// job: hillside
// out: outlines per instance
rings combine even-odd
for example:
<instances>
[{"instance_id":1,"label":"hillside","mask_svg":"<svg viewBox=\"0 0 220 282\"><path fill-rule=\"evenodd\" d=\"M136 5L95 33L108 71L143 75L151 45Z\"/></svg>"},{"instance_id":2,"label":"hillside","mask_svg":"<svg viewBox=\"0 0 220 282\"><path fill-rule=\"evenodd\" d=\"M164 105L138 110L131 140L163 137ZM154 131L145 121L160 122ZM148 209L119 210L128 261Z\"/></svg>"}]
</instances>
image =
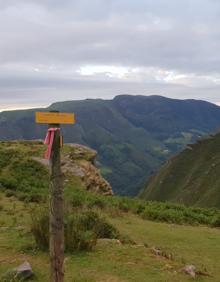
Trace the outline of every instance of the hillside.
<instances>
[{"instance_id":1,"label":"hillside","mask_svg":"<svg viewBox=\"0 0 220 282\"><path fill-rule=\"evenodd\" d=\"M43 111L56 110L75 113L77 123L73 126L63 126L64 142L84 144L94 149L98 152L98 161L101 167L102 174L111 184L115 193L123 195L135 195L139 192L139 187L160 167L162 163L174 153L180 150L188 143L193 142L203 135L212 132L219 126L220 114L220 107L206 102L193 100L174 100L159 96L136 96L123 95L117 96L112 100L90 99L80 101L71 101L55 103L46 109L37 109ZM40 125L36 125L34 121L34 112L37 110L24 110L22 111L4 112L0 114L0 140L27 139L42 139L45 135L46 127Z\"/></svg>"},{"instance_id":2,"label":"hillside","mask_svg":"<svg viewBox=\"0 0 220 282\"><path fill-rule=\"evenodd\" d=\"M0 143L0 189L6 189L11 196L16 195L19 199L32 202L38 202L45 201L48 193L49 179L49 161L43 158L46 147L41 141L4 141ZM112 189L108 182L104 179L102 177L95 165L96 152L87 147L76 144L72 144L70 145L65 145L62 150L62 171L64 174L65 182L88 191L91 191L105 195L113 195Z\"/></svg>"},{"instance_id":3,"label":"hillside","mask_svg":"<svg viewBox=\"0 0 220 282\"><path fill-rule=\"evenodd\" d=\"M92 252L75 252L66 254L65 265L65 281L70 282L74 281L79 282L89 281L94 282L107 281L124 282L137 282L141 281L152 282L163 282L167 281L178 282L180 281L185 282L194 280L189 275L182 273L181 269L187 264L194 264L198 272L196 279L199 282L218 282L220 273L219 269L220 251L220 230L214 229L203 226L187 226L153 222L144 220L128 213L123 213L123 216L114 216L106 215L109 221L120 230L120 232L135 240L136 244L122 244L117 241L111 240L100 240ZM38 281L45 282L49 281L49 258L47 253L40 250L35 247L33 239L29 231L29 226L30 218L29 213L30 207L23 203L13 198L7 198L0 192L1 217L0 238L0 277L9 270L21 264L25 261L30 262L36 277L32 281ZM156 254L157 248L160 248L161 255Z\"/></svg>"},{"instance_id":4,"label":"hillside","mask_svg":"<svg viewBox=\"0 0 220 282\"><path fill-rule=\"evenodd\" d=\"M199 141L193 145L188 145L186 149L178 155L169 160L159 171L155 176L153 176L141 193L140 197L148 200L169 201L179 203L183 203L187 205L192 205L206 207L216 207L220 208L220 180L219 176L220 166L220 153L219 149L220 139L220 133L216 134L216 135Z\"/></svg>"},{"instance_id":5,"label":"hillside","mask_svg":"<svg viewBox=\"0 0 220 282\"><path fill-rule=\"evenodd\" d=\"M219 281L220 238L219 234L220 212L216 209L188 208L184 206L165 203L150 202L133 198L114 196L105 196L111 194L110 188L95 169L94 164L96 155L94 151L78 145L65 145L62 151L62 162L65 175L64 189L65 211L65 231L72 236L65 236L65 281L69 282L73 281L80 282L84 281L101 282L115 281L119 282L126 281L136 282L138 281L155 282L173 281L180 282L192 281L192 277L183 271L187 265L195 266L196 281ZM14 141L12 142L0 142L0 209L1 213L0 224L0 282L19 281L8 278L13 274L9 271L26 261L30 263L35 275L31 281L40 281L45 282L49 280L48 231L48 205L49 181L47 164L42 157L45 147L40 141L21 142ZM90 184L85 180L84 173L88 173L91 180ZM79 223L73 224L74 220Z\"/></svg>"}]
</instances>

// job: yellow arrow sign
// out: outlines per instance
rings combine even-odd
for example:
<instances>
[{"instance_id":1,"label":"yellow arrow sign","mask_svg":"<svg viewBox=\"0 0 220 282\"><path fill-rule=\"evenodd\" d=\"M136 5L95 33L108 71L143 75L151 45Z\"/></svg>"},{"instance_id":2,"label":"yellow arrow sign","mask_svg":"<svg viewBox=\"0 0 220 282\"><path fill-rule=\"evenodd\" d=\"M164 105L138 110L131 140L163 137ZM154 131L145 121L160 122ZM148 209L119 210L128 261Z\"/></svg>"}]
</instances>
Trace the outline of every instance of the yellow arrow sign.
<instances>
[{"instance_id":1,"label":"yellow arrow sign","mask_svg":"<svg viewBox=\"0 0 220 282\"><path fill-rule=\"evenodd\" d=\"M75 122L75 118L74 114L68 113L50 112L36 112L35 115L35 119L36 123L51 124L74 124Z\"/></svg>"}]
</instances>

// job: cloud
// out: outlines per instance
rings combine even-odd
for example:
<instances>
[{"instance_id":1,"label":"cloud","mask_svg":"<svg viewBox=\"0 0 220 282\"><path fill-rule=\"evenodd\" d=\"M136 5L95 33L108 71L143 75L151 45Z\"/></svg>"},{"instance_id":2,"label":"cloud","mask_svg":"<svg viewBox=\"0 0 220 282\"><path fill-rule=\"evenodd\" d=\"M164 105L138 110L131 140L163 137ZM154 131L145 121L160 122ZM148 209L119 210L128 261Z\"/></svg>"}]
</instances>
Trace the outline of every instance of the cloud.
<instances>
[{"instance_id":1,"label":"cloud","mask_svg":"<svg viewBox=\"0 0 220 282\"><path fill-rule=\"evenodd\" d=\"M63 1L53 0L9 0L0 2L0 102L7 104L13 101L22 104L49 103L53 101L64 99L81 99L87 97L99 97L108 98L121 93L147 94L151 92L179 98L200 97L214 102L219 101L220 79L220 2L213 0L187 0L183 1L169 0L111 0L107 1L99 0L69 0Z\"/></svg>"}]
</instances>

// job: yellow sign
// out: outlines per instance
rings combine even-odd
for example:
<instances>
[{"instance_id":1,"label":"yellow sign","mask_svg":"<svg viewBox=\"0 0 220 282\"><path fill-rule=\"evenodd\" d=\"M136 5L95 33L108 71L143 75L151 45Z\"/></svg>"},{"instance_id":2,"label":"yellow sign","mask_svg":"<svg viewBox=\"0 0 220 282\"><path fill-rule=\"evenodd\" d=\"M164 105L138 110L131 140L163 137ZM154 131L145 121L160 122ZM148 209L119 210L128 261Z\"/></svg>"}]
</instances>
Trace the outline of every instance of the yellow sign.
<instances>
[{"instance_id":1,"label":"yellow sign","mask_svg":"<svg viewBox=\"0 0 220 282\"><path fill-rule=\"evenodd\" d=\"M51 124L74 124L75 122L75 118L74 114L68 113L50 112L37 112L36 111L35 116L36 123Z\"/></svg>"}]
</instances>

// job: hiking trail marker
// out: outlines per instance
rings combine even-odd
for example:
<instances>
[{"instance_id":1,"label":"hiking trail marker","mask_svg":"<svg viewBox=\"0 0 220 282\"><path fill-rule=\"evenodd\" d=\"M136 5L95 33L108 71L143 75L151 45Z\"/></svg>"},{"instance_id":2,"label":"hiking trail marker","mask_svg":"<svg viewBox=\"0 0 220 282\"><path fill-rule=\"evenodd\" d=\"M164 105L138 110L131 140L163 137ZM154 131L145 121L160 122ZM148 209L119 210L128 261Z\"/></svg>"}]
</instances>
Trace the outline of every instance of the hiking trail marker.
<instances>
[{"instance_id":1,"label":"hiking trail marker","mask_svg":"<svg viewBox=\"0 0 220 282\"><path fill-rule=\"evenodd\" d=\"M48 124L48 129L46 137L44 143L48 145L47 151L45 153L45 158L49 159L50 165L50 179L49 214L49 234L50 270L50 282L63 282L64 280L64 211L63 188L63 175L61 169L61 158L60 149L62 145L62 137L60 131L60 124L75 124L75 118L74 114L69 113L51 112L36 112L35 117L36 123L44 124Z\"/></svg>"},{"instance_id":2,"label":"hiking trail marker","mask_svg":"<svg viewBox=\"0 0 220 282\"><path fill-rule=\"evenodd\" d=\"M73 124L75 123L75 119L74 114L68 113L50 112L36 112L36 123L51 124Z\"/></svg>"}]
</instances>

